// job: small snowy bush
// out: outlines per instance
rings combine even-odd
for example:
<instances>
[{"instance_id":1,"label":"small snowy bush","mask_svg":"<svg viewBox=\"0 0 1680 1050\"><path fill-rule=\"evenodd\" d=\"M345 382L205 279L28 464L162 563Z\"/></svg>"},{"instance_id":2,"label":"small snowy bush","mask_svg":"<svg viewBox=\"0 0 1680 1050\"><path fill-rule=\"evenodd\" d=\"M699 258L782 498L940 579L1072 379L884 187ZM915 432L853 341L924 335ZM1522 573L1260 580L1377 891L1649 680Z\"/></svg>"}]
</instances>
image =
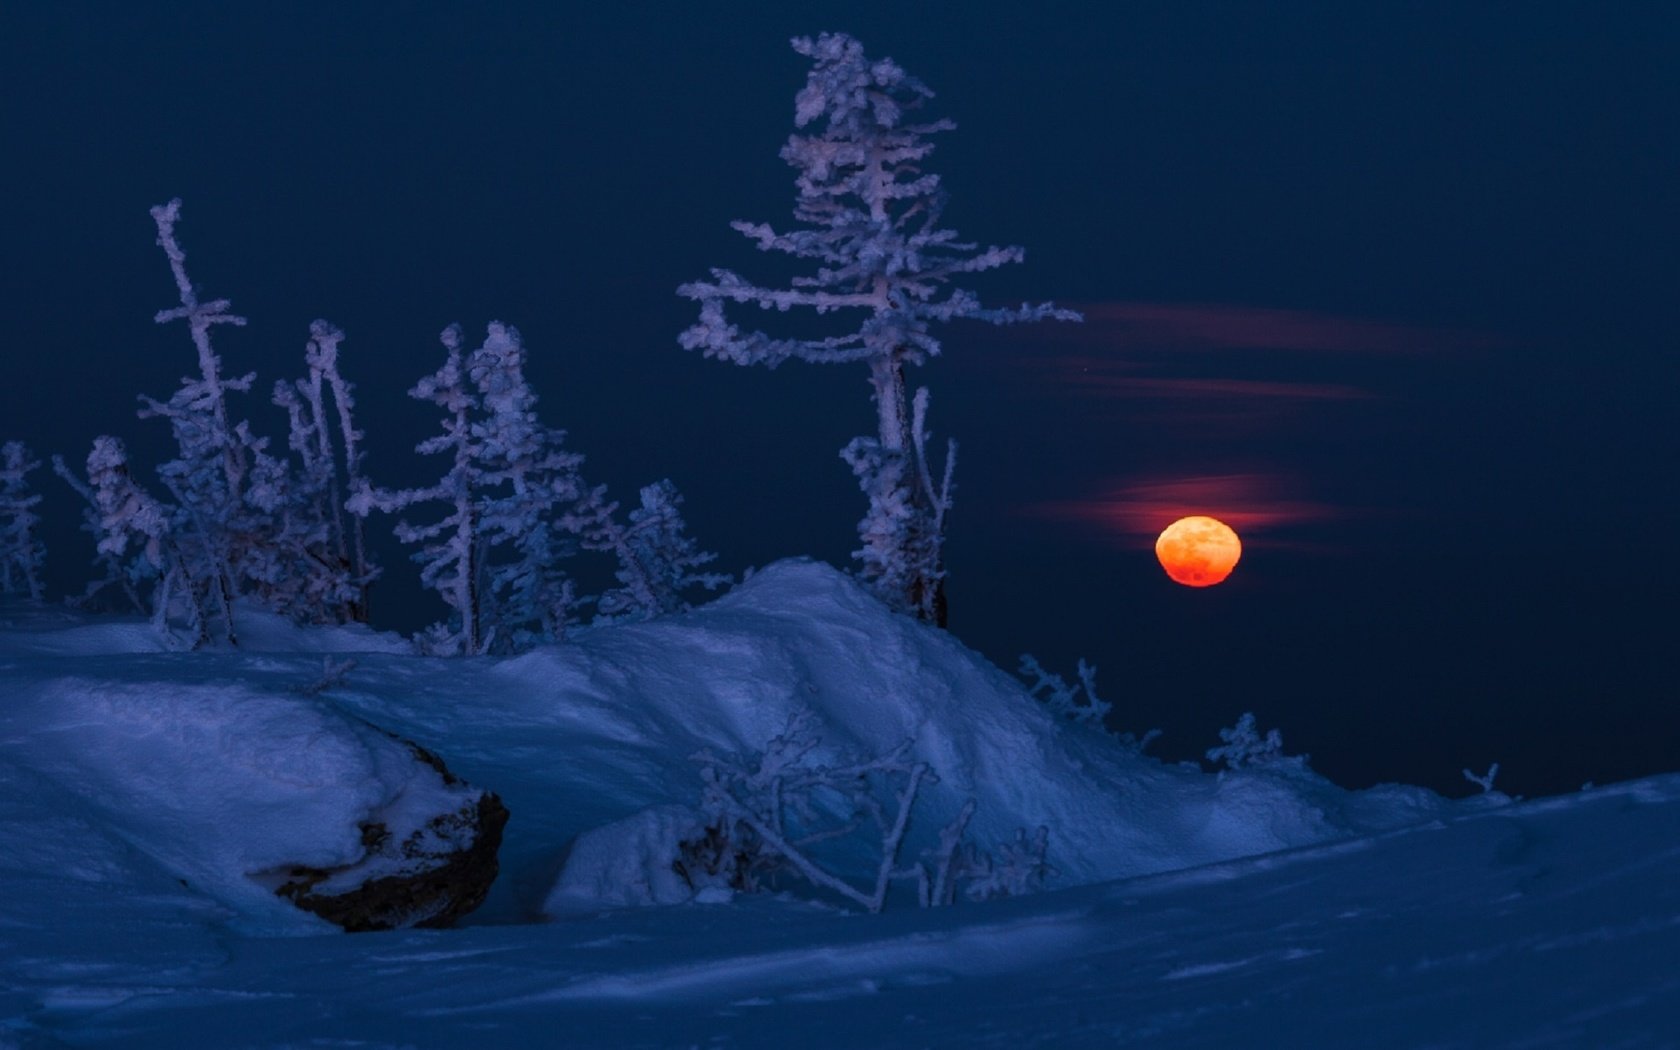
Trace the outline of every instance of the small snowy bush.
<instances>
[{"instance_id":1,"label":"small snowy bush","mask_svg":"<svg viewBox=\"0 0 1680 1050\"><path fill-rule=\"evenodd\" d=\"M1053 872L1044 859L1049 829L1041 827L1030 839L1024 830L994 857L963 840L975 803L970 799L918 863L900 859L919 789L939 779L927 764L909 758L914 742L908 740L884 756L846 759L829 766L809 760L821 743L813 712L795 714L782 734L772 739L762 754L742 758L703 751L695 755L703 783L701 808L706 823L700 835L680 842L673 868L696 891L717 885L752 893L786 871L875 913L884 908L892 882L912 881L922 907L950 905L961 882L968 882L967 895L976 900L1036 891ZM835 872L833 863L823 860L823 843L872 844L873 878L862 885Z\"/></svg>"},{"instance_id":2,"label":"small snowy bush","mask_svg":"<svg viewBox=\"0 0 1680 1050\"><path fill-rule=\"evenodd\" d=\"M1480 787L1483 794L1489 794L1494 792L1494 783L1500 768L1499 763L1493 762L1487 772L1482 775L1475 774L1468 768L1462 770L1462 774L1466 780Z\"/></svg>"},{"instance_id":3,"label":"small snowy bush","mask_svg":"<svg viewBox=\"0 0 1680 1050\"><path fill-rule=\"evenodd\" d=\"M1098 697L1095 685L1096 668L1081 658L1076 663L1077 684L1071 684L1060 676L1046 670L1032 654L1021 654L1017 673L1028 685L1028 694L1041 701L1051 713L1067 720L1112 734L1105 721L1113 706ZM1140 754L1161 734L1159 729L1151 729L1140 738L1132 733L1113 734L1121 745Z\"/></svg>"},{"instance_id":4,"label":"small snowy bush","mask_svg":"<svg viewBox=\"0 0 1680 1050\"><path fill-rule=\"evenodd\" d=\"M1258 731L1255 716L1251 712L1242 714L1235 726L1219 730L1219 736L1223 744L1206 752L1207 761L1223 764L1232 770L1268 765L1287 764L1305 766L1306 756L1285 756L1280 731L1274 728L1263 735Z\"/></svg>"},{"instance_id":5,"label":"small snowy bush","mask_svg":"<svg viewBox=\"0 0 1680 1050\"><path fill-rule=\"evenodd\" d=\"M1017 830L1015 839L999 846L995 857L976 852L969 857L967 868L973 879L965 891L971 900L987 900L1001 897L1018 896L1039 891L1047 880L1057 873L1045 860L1048 847L1048 827L1040 826L1030 838L1024 829Z\"/></svg>"},{"instance_id":6,"label":"small snowy bush","mask_svg":"<svg viewBox=\"0 0 1680 1050\"><path fill-rule=\"evenodd\" d=\"M226 639L233 640L228 594L214 589L214 581L201 574L206 561L192 558L184 549L176 526L178 509L157 500L131 477L126 447L116 437L97 436L86 461L87 481L82 483L56 458L54 466L88 501L87 525L95 538L98 558L140 608L149 607L154 627L167 646L197 648L209 641L210 605L214 600ZM203 535L196 536L202 553Z\"/></svg>"},{"instance_id":7,"label":"small snowy bush","mask_svg":"<svg viewBox=\"0 0 1680 1050\"><path fill-rule=\"evenodd\" d=\"M1021 654L1017 673L1028 683L1028 693L1043 703L1054 714L1075 722L1102 728L1106 716L1113 707L1099 698L1095 690L1095 668L1081 658L1077 661L1076 671L1079 681L1075 686L1061 677L1044 669L1037 659L1030 654Z\"/></svg>"},{"instance_id":8,"label":"small snowy bush","mask_svg":"<svg viewBox=\"0 0 1680 1050\"><path fill-rule=\"evenodd\" d=\"M55 454L51 459L53 471L81 497L84 503L81 528L94 538L96 551L95 564L100 570L99 575L87 584L82 594L68 598L68 603L74 607L92 610L107 607L112 600L107 592L115 591L121 594L120 606L127 611L144 612L148 606L132 579L123 559L101 545L103 530L97 499L91 487L69 467L62 456Z\"/></svg>"}]
</instances>

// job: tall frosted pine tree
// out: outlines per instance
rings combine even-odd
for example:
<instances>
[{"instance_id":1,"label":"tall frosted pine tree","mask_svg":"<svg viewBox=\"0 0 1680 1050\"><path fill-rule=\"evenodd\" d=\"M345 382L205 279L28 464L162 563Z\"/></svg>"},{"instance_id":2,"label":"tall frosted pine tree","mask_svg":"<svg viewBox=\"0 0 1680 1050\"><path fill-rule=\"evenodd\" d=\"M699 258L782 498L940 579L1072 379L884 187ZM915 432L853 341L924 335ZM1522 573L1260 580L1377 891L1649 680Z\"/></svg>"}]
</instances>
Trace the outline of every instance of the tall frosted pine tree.
<instances>
[{"instance_id":1,"label":"tall frosted pine tree","mask_svg":"<svg viewBox=\"0 0 1680 1050\"><path fill-rule=\"evenodd\" d=\"M756 286L730 270L714 269L710 280L683 284L677 293L700 303L700 319L680 335L680 345L735 364L775 366L790 358L816 363L860 363L867 368L877 414L876 436L856 438L841 451L870 502L860 525L862 575L887 604L942 626L945 620L943 545L956 443L948 444L944 465L937 471L926 450L928 391L907 395L905 370L941 353L941 343L930 331L931 323L970 318L998 324L1052 319L1079 320L1079 314L1047 303L1006 309L984 308L972 292L950 286L953 278L1023 260L1022 248L965 244L938 223L946 200L938 175L923 171L935 134L955 128L948 120L923 120L916 116L933 93L890 59L870 60L857 40L842 33L794 39L792 46L814 64L795 104L795 128L780 156L798 171L794 229L737 221L730 225L765 249L814 263L815 273L794 278L787 289ZM780 311L801 307L848 317L848 330L820 338L783 338L739 328L727 318L726 304L749 304Z\"/></svg>"}]
</instances>

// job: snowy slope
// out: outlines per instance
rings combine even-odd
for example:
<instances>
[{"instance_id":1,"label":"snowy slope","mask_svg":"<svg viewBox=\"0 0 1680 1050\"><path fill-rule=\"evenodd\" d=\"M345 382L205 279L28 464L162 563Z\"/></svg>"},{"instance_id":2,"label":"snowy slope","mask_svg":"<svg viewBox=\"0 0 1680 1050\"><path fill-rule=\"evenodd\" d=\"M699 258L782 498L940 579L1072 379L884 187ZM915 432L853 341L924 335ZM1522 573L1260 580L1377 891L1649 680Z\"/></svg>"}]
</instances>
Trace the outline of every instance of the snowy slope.
<instances>
[{"instance_id":1,"label":"snowy slope","mask_svg":"<svg viewBox=\"0 0 1680 1050\"><path fill-rule=\"evenodd\" d=\"M49 887L73 875L100 883L110 871L119 882L129 860L144 868L155 864L184 887L194 887L238 915L237 927L251 933L320 933L327 926L274 894L293 865L332 870L359 865L349 885L329 877L316 888L323 893L345 892L364 879L395 873L396 869L369 856L361 825L375 822L397 841L424 834L429 820L476 804L480 791L449 782L396 739L322 701L248 688L238 681L118 681L107 672L23 682L11 672L0 709L0 801L24 826L8 836L11 846L0 867L10 878L46 878ZM67 840L75 846L75 861L66 872L60 845Z\"/></svg>"},{"instance_id":2,"label":"snowy slope","mask_svg":"<svg viewBox=\"0 0 1680 1050\"><path fill-rule=\"evenodd\" d=\"M513 813L503 854L518 901L500 900L493 915L505 919L541 907L537 896L573 836L651 806L694 803L701 785L690 755L702 748L737 752L761 749L802 708L818 714L828 749L881 753L909 737L942 781L927 791L916 822L925 840L970 796L978 801L971 837L995 843L1022 827L1049 826L1052 859L1068 883L1172 869L1404 824L1438 814L1445 804L1429 792L1395 787L1352 795L1291 767L1214 776L1128 755L1108 738L1053 720L1008 677L948 635L887 612L847 577L822 564L795 561L770 566L729 595L691 614L651 623L584 631L566 645L499 662L373 661L336 697L369 719L436 749L466 778L499 791Z\"/></svg>"},{"instance_id":3,"label":"snowy slope","mask_svg":"<svg viewBox=\"0 0 1680 1050\"><path fill-rule=\"evenodd\" d=\"M1050 829L1050 858L1064 885L1173 869L1413 823L1447 811L1447 803L1429 792L1397 786L1350 794L1289 763L1215 776L1130 754L1105 736L1052 718L1020 686L951 636L888 612L848 577L823 564L793 560L773 565L704 609L654 622L580 631L570 643L510 659L422 660L399 652L394 639L363 630L299 630L249 612L241 622L242 652L163 653L140 624L31 618L0 634L0 668L8 677L19 762L37 762L28 730L63 737L47 714L63 707L62 696L141 720L154 693L175 731L202 712L212 733L217 709L292 711L299 724L265 729L284 763L338 710L410 739L440 755L457 775L500 794L512 813L501 852L504 875L477 921L519 921L538 915L575 837L653 807L695 804L702 788L693 753L758 751L801 710L815 712L824 736L823 758L846 751L881 754L908 738L941 779L920 798L907 855L913 857L970 797L978 802L969 838L985 846L1042 825ZM130 781L139 795L194 790L92 752L107 748L89 727L76 742L99 776ZM248 911L250 882L224 866L222 881L207 877L204 863L182 856L170 868L223 903ZM358 666L319 702L302 703L292 692L321 676L322 652L357 651ZM617 872L574 872L573 888L615 881ZM590 910L590 901L573 899L567 911Z\"/></svg>"},{"instance_id":4,"label":"snowy slope","mask_svg":"<svg viewBox=\"0 0 1680 1050\"><path fill-rule=\"evenodd\" d=\"M1680 1041L1680 777L1670 776L1494 810L1367 839L980 905L862 917L774 899L621 911L564 923L269 940L207 937L197 928L145 947L119 937L102 960L103 935L75 915L56 914L62 932L52 952L0 954L0 1007L16 1045L153 1047L357 1046L778 1047L1236 1047L1669 1047ZM134 902L135 911L159 911L162 903Z\"/></svg>"},{"instance_id":5,"label":"snowy slope","mask_svg":"<svg viewBox=\"0 0 1680 1050\"><path fill-rule=\"evenodd\" d=\"M584 631L566 645L512 659L439 660L408 657L396 639L364 631L303 631L251 615L240 652L160 653L140 625L10 607L0 617L0 1043L259 1046L356 1039L377 1046L786 1044L789 1030L815 1046L1251 1042L1337 1045L1662 1044L1675 1022L1680 941L1680 777L1514 807L1497 795L1457 804L1409 787L1346 793L1290 762L1214 775L1133 755L1107 737L1052 719L1013 681L949 636L887 613L839 572L811 562L773 565L712 605L665 621ZM1057 890L1023 899L872 916L840 913L796 883L797 895L599 912L630 899L623 873L662 865L661 843L612 836L618 822L693 804L701 787L692 752L759 750L800 709L815 713L829 750L885 751L907 737L941 776L916 813L923 841L968 797L978 802L971 837L992 844L1020 828L1048 824ZM322 928L265 896L249 874L300 848L334 849L354 814L393 804L406 786L369 723L413 739L509 804L501 880L463 930L273 938ZM324 653L354 653L358 666L319 698L295 692L321 676ZM562 921L537 922L563 868L571 892ZM612 845L590 862L576 839Z\"/></svg>"}]
</instances>

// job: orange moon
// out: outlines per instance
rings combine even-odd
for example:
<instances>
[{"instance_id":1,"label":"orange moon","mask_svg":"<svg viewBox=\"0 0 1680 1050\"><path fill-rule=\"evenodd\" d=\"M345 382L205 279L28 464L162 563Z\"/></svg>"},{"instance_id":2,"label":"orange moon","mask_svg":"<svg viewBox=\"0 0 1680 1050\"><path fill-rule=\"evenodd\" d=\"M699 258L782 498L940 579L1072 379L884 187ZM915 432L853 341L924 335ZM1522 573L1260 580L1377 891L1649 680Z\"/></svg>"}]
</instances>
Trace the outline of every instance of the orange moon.
<instances>
[{"instance_id":1,"label":"orange moon","mask_svg":"<svg viewBox=\"0 0 1680 1050\"><path fill-rule=\"evenodd\" d=\"M1205 587L1223 582L1241 557L1241 542L1231 528L1215 518L1200 515L1181 518L1169 525L1159 536L1154 547L1157 557L1169 577L1179 584L1194 587Z\"/></svg>"}]
</instances>

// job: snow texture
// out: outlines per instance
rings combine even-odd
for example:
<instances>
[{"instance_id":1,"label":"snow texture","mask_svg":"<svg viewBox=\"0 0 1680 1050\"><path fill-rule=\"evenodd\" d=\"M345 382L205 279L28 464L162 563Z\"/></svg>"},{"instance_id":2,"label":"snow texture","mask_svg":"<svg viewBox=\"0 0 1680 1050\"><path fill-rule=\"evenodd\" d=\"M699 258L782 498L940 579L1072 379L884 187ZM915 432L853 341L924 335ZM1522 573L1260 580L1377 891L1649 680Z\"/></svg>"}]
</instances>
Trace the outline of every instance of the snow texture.
<instances>
[{"instance_id":1,"label":"snow texture","mask_svg":"<svg viewBox=\"0 0 1680 1050\"><path fill-rule=\"evenodd\" d=\"M341 892L356 882L398 872L361 864L370 859L360 825L382 823L397 841L425 832L427 821L475 802L477 790L450 784L400 742L326 704L296 696L251 690L232 682L144 682L91 673L32 682L9 690L0 725L7 739L3 763L34 781L39 804L89 818L184 882L236 914L235 927L257 933L319 933L319 922L273 894L292 866L333 869L362 865L317 887L320 892ZM20 871L36 879L65 875L48 864Z\"/></svg>"}]
</instances>

